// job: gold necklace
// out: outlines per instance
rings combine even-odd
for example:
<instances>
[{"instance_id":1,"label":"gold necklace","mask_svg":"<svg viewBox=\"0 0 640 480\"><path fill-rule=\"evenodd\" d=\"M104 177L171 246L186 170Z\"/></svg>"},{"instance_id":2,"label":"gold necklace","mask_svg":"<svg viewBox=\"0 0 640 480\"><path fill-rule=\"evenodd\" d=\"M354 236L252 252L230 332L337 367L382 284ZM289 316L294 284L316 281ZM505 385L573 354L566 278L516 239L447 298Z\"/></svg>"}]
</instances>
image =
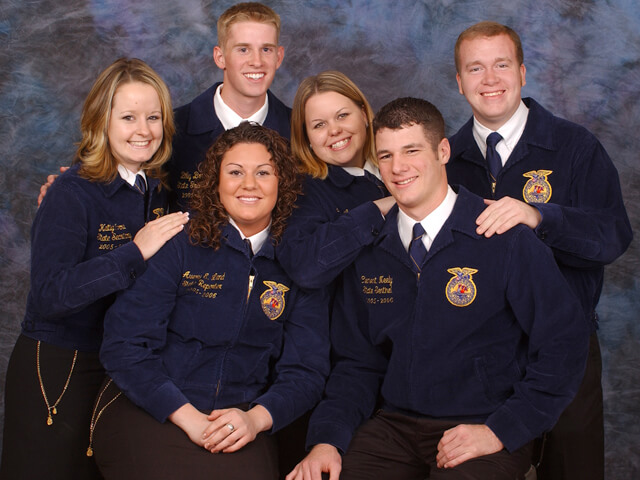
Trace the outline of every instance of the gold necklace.
<instances>
[{"instance_id":1,"label":"gold necklace","mask_svg":"<svg viewBox=\"0 0 640 480\"><path fill-rule=\"evenodd\" d=\"M106 391L109 386L112 382L111 377L105 386L100 393L97 400L93 410L90 425L90 432L89 445L85 454L89 457L93 456L93 452L92 445L94 430L97 424L99 419L103 413L122 393L121 391L112 399L96 414L99 405L103 395Z\"/></svg>"},{"instance_id":2,"label":"gold necklace","mask_svg":"<svg viewBox=\"0 0 640 480\"><path fill-rule=\"evenodd\" d=\"M40 340L37 343L37 373L38 375L40 388L46 405L48 414L46 423L50 427L53 423L53 419L52 415L57 415L57 407L65 393L67 389L77 360L78 350L74 350L74 355L70 371L62 391L60 395L54 404L50 406L43 382L40 367Z\"/></svg>"}]
</instances>

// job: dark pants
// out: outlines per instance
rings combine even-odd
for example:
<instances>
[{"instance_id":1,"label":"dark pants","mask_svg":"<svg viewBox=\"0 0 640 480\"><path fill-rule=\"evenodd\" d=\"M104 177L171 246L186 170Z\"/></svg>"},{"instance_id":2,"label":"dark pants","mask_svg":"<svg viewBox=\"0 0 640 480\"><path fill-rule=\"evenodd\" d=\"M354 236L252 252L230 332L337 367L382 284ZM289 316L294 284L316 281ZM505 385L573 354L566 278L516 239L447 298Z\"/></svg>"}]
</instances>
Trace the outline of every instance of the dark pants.
<instances>
[{"instance_id":1,"label":"dark pants","mask_svg":"<svg viewBox=\"0 0 640 480\"><path fill-rule=\"evenodd\" d=\"M437 445L445 430L455 427L460 422L455 422L413 417L397 413L379 412L357 430L343 459L343 468L339 480L401 480L448 479L509 480L522 479L531 465L532 446L528 445L511 454L505 450L492 454L469 460L454 468L442 469L436 467Z\"/></svg>"},{"instance_id":2,"label":"dark pants","mask_svg":"<svg viewBox=\"0 0 640 480\"><path fill-rule=\"evenodd\" d=\"M576 397L563 413L554 427L545 437L540 465L537 470L538 480L602 480L604 476L604 442L603 397L601 382L602 367L601 354L597 334L591 336L587 365L584 378Z\"/></svg>"},{"instance_id":3,"label":"dark pants","mask_svg":"<svg viewBox=\"0 0 640 480\"><path fill-rule=\"evenodd\" d=\"M47 425L47 410L37 373L36 360L37 341L22 335L18 339L11 356L7 372L5 396L5 416L2 458L0 469L0 476L3 480L20 479L101 479L93 458L86 456L89 439L89 428L94 400L105 375L96 353L79 352L68 387L56 408L57 414L52 416L53 424ZM63 390L71 368L74 351L41 342L40 349L40 369L43 383L50 406L54 405Z\"/></svg>"},{"instance_id":4,"label":"dark pants","mask_svg":"<svg viewBox=\"0 0 640 480\"><path fill-rule=\"evenodd\" d=\"M275 435L278 444L279 460L280 480L284 480L287 474L293 470L297 464L303 460L307 453L305 447L306 437L311 410L289 425L278 431Z\"/></svg>"},{"instance_id":5,"label":"dark pants","mask_svg":"<svg viewBox=\"0 0 640 480\"><path fill-rule=\"evenodd\" d=\"M259 434L256 439L237 452L213 454L193 443L181 429L169 421L161 423L131 402L122 394L104 410L94 432L94 452L99 468L105 479L122 480L159 479L220 480L276 480L278 475L277 456L277 446L274 438L264 433ZM99 410L119 392L118 388L112 383L100 402Z\"/></svg>"}]
</instances>

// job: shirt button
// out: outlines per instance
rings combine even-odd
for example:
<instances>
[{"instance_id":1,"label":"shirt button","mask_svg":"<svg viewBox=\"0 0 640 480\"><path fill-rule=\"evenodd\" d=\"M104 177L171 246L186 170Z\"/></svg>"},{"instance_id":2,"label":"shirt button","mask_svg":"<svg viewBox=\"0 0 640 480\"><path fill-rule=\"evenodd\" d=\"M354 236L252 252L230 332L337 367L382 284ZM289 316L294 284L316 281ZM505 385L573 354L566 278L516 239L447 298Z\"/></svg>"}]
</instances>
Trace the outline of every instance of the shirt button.
<instances>
[{"instance_id":1,"label":"shirt button","mask_svg":"<svg viewBox=\"0 0 640 480\"><path fill-rule=\"evenodd\" d=\"M130 273L130 278L133 280L137 279L136 278L136 272L132 270Z\"/></svg>"}]
</instances>

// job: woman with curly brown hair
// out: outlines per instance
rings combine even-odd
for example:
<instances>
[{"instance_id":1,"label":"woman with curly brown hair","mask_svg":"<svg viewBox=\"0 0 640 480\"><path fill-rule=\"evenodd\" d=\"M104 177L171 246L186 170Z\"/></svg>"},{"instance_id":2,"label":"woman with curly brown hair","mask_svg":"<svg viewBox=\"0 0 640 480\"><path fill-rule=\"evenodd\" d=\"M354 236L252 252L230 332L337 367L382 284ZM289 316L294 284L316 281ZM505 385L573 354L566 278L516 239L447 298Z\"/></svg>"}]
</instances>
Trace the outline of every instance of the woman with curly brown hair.
<instances>
[{"instance_id":1,"label":"woman with curly brown hair","mask_svg":"<svg viewBox=\"0 0 640 480\"><path fill-rule=\"evenodd\" d=\"M276 479L278 474L277 452L273 437L262 432L276 432L309 409L320 399L328 366L328 321L326 302L321 293L301 291L290 279L278 263L273 253L299 189L296 167L285 141L276 133L258 125L245 123L222 134L206 155L192 203L192 219L187 230L168 243L149 264L149 272L138 280L136 287L119 298L107 315L101 359L113 381L95 407L100 420L95 429L95 453L104 478L199 478Z\"/></svg>"}]
</instances>

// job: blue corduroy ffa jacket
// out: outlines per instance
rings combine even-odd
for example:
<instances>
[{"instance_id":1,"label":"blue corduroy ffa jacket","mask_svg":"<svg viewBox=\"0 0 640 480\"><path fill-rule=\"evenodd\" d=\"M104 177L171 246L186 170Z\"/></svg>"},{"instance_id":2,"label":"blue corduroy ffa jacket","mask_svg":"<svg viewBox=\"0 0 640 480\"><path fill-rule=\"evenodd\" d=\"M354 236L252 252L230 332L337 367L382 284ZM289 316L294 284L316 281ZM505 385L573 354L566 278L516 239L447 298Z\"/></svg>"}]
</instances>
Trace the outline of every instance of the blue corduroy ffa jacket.
<instances>
[{"instance_id":1,"label":"blue corduroy ffa jacket","mask_svg":"<svg viewBox=\"0 0 640 480\"><path fill-rule=\"evenodd\" d=\"M313 413L307 444L330 443L345 452L356 428L371 415L380 391L386 409L421 416L488 425L510 452L517 449L550 428L576 393L583 375L587 354L588 327L578 304L549 251L527 227L520 226L488 239L476 234L475 218L485 207L480 198L460 187L454 210L434 240L419 277L412 269L410 257L401 243L397 230L397 206L390 211L383 228L373 245L364 247L354 263L344 271L343 288L338 293L331 327L335 364L327 384L325 397Z\"/></svg>"},{"instance_id":2,"label":"blue corduroy ffa jacket","mask_svg":"<svg viewBox=\"0 0 640 480\"><path fill-rule=\"evenodd\" d=\"M145 225L144 196L119 176L109 183L92 182L78 175L79 163L60 176L52 185L37 212L31 232L31 286L21 330L26 336L62 347L97 353L100 346L105 312L114 300L116 292L130 286L147 267L138 248L132 241L137 231ZM149 195L147 218L154 219L162 215L166 204L166 190L160 193L157 179L147 177Z\"/></svg>"},{"instance_id":3,"label":"blue corduroy ffa jacket","mask_svg":"<svg viewBox=\"0 0 640 480\"><path fill-rule=\"evenodd\" d=\"M274 259L274 247L268 240L252 259L237 230L227 224L223 229L220 249L192 245L186 232L182 232L165 245L148 263L148 270L132 288L120 295L108 313L105 322L105 337L100 356L107 372L130 399L161 422L186 402L205 412L244 403L264 405L273 418L273 431L278 430L315 405L320 398L329 368L329 341L327 304L322 292L300 290L290 279Z\"/></svg>"},{"instance_id":4,"label":"blue corduroy ffa jacket","mask_svg":"<svg viewBox=\"0 0 640 480\"><path fill-rule=\"evenodd\" d=\"M583 127L553 115L532 99L525 97L524 102L529 109L526 127L519 141L498 176L493 195L485 160L473 136L473 117L451 138L452 154L446 168L449 182L462 185L484 198L498 199L507 196L529 203L539 210L543 219L534 233L552 249L561 270L580 301L588 321L595 330L595 310L601 293L605 266L624 253L632 239L631 227L624 205L617 171L607 153L596 137Z\"/></svg>"}]
</instances>

